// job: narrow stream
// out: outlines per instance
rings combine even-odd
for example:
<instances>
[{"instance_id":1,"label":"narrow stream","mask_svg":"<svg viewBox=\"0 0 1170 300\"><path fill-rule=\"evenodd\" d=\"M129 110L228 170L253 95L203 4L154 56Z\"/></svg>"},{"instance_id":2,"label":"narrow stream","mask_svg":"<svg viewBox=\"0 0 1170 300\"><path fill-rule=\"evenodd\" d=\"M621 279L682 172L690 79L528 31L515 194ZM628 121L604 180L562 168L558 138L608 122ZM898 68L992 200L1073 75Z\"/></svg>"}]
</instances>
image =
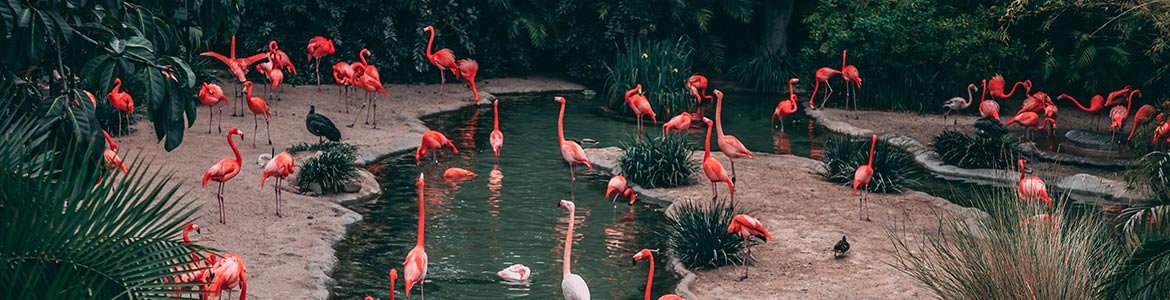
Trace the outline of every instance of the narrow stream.
<instances>
[{"instance_id":1,"label":"narrow stream","mask_svg":"<svg viewBox=\"0 0 1170 300\"><path fill-rule=\"evenodd\" d=\"M493 157L487 140L492 128L492 106L486 105L424 117L426 125L449 136L461 151L457 156L442 150L439 165L424 162L423 166L415 166L412 154L392 157L370 168L382 183L383 197L372 201L348 205L366 218L350 227L346 238L336 246L339 262L333 274L332 299L358 299L367 294L379 299L387 299L387 271L392 267L400 269L407 252L415 245L417 214L417 197L414 182L420 172L426 176L426 250L430 259L426 290L433 299L560 299L561 258L568 211L556 205L559 199L570 199L568 171L560 156L556 140L556 119L559 107L548 93L500 97L500 119L505 142L499 162ZM608 175L600 171L578 172L574 201L577 205L572 271L586 280L595 299L641 299L648 267L645 263L631 265L630 255L642 248L662 249L661 231L666 222L662 207L641 202L631 207L602 200ZM827 131L798 114L787 119L786 131L769 129L771 110L780 98L769 95L729 95L724 99L724 124L726 133L737 136L752 151L820 158ZM567 97L566 138L597 140L597 147L619 146L636 132L634 124L607 116L600 111L601 101L570 93L561 95ZM915 189L949 199L966 199L974 192L987 191L988 187L927 177ZM495 272L517 262L533 269L531 284L509 284L497 279ZM672 292L679 279L666 268L665 255L658 255L653 295ZM457 184L446 182L441 175L448 167L460 167L479 173L478 178ZM661 133L661 123L671 117L660 113L658 125L646 125L653 137ZM703 130L691 129L692 136L701 142ZM396 296L405 297L400 279Z\"/></svg>"}]
</instances>

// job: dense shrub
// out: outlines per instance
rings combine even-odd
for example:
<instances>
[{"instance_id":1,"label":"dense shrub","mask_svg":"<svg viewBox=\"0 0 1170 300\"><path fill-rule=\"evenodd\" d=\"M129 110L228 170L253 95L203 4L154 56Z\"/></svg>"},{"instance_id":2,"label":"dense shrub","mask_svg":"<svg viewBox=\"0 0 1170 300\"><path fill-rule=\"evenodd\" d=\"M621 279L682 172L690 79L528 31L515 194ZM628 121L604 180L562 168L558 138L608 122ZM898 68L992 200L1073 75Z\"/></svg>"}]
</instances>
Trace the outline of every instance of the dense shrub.
<instances>
[{"instance_id":1,"label":"dense shrub","mask_svg":"<svg viewBox=\"0 0 1170 300\"><path fill-rule=\"evenodd\" d=\"M1108 225L1099 213L1085 210L1069 210L1059 205L1054 209L1039 209L1034 205L1023 204L1013 192L1005 191L977 196L974 201L984 205L997 207L991 215L976 222L967 222L959 215L941 215L938 228L924 229L925 240L909 237L904 233L891 231L889 235L895 246L895 261L891 264L924 285L939 299L1112 299L1120 295L1106 292L1110 276L1119 268L1118 260L1126 255L1116 244ZM1030 218L1038 214L1048 214L1047 221ZM1131 297L1119 297L1119 299L1136 299Z\"/></svg>"},{"instance_id":2,"label":"dense shrub","mask_svg":"<svg viewBox=\"0 0 1170 300\"><path fill-rule=\"evenodd\" d=\"M744 240L737 235L728 233L727 228L735 215L747 212L721 199L713 205L710 201L703 200L684 201L671 206L671 210L667 215L669 220L666 224L663 234L666 238L668 250L670 255L679 259L681 263L689 269L701 270L712 269L729 265L739 265L744 263L743 258L740 254L744 249ZM753 238L750 242L759 243Z\"/></svg>"},{"instance_id":3,"label":"dense shrub","mask_svg":"<svg viewBox=\"0 0 1170 300\"><path fill-rule=\"evenodd\" d=\"M1007 42L1011 39L999 29L998 20L1000 8L987 7L979 2L963 1L908 0L902 1L850 1L820 0L811 13L802 19L810 34L800 53L810 64L801 69L811 85L811 77L816 69L824 66L840 69L842 49L848 49L848 63L857 66L864 81L859 104L864 107L922 110L937 109L940 100L959 94L967 84L1001 71L1010 80L1019 77L1015 73L1024 68L1017 65L1023 52L1019 45ZM839 95L845 95L839 78L831 81Z\"/></svg>"},{"instance_id":4,"label":"dense shrub","mask_svg":"<svg viewBox=\"0 0 1170 300\"><path fill-rule=\"evenodd\" d=\"M321 144L301 144L289 148L289 152L306 151L322 151L321 155L307 160L298 168L297 185L303 190L313 183L320 184L324 193L337 193L345 190L345 185L358 177L357 169L354 164L356 147L345 143L328 142Z\"/></svg>"},{"instance_id":5,"label":"dense shrub","mask_svg":"<svg viewBox=\"0 0 1170 300\"><path fill-rule=\"evenodd\" d=\"M659 138L645 137L631 141L624 142L621 147L625 151L619 161L623 175L632 182L639 185L652 188L681 186L690 184L694 181L691 176L696 170L699 163L691 157L693 145L684 135L671 135Z\"/></svg>"},{"instance_id":6,"label":"dense shrub","mask_svg":"<svg viewBox=\"0 0 1170 300\"><path fill-rule=\"evenodd\" d=\"M874 172L869 188L870 192L887 193L899 193L916 183L921 174L920 168L909 154L882 141L878 141L875 151L873 168ZM858 167L867 163L869 158L870 139L863 140L838 137L835 137L826 142L824 156L822 160L826 166L821 175L829 181L850 185L853 180L855 171Z\"/></svg>"},{"instance_id":7,"label":"dense shrub","mask_svg":"<svg viewBox=\"0 0 1170 300\"><path fill-rule=\"evenodd\" d=\"M943 162L963 168L984 168L1007 169L1015 166L1016 161L1020 154L1018 147L1018 142L1010 139L972 137L956 130L947 130L935 137L931 145L933 149Z\"/></svg>"},{"instance_id":8,"label":"dense shrub","mask_svg":"<svg viewBox=\"0 0 1170 300\"><path fill-rule=\"evenodd\" d=\"M618 54L615 62L606 66L608 71L602 95L608 99L608 106L611 110L627 114L631 112L623 97L626 91L632 89L638 84L642 85L644 94L661 121L684 111L693 111L697 103L685 88L685 82L691 75L691 59L692 45L682 40L674 41L640 42Z\"/></svg>"}]
</instances>

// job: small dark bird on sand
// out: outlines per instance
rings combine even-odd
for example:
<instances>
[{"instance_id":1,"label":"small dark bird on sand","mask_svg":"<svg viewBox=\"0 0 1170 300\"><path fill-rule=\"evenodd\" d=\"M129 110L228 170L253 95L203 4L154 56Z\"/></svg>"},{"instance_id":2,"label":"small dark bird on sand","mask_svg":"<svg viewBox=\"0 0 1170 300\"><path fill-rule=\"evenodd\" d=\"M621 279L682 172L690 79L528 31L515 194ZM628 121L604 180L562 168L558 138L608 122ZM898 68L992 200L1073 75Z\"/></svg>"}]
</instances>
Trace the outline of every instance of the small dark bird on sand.
<instances>
[{"instance_id":1,"label":"small dark bird on sand","mask_svg":"<svg viewBox=\"0 0 1170 300\"><path fill-rule=\"evenodd\" d=\"M315 113L315 105L311 105L310 110L306 117L306 129L312 134L319 137L319 143L322 142L320 138L325 138L331 141L336 142L340 140L341 135L338 129L330 119L323 115Z\"/></svg>"},{"instance_id":2,"label":"small dark bird on sand","mask_svg":"<svg viewBox=\"0 0 1170 300\"><path fill-rule=\"evenodd\" d=\"M850 250L850 245L845 236L842 236L842 239L838 242L837 242L833 248L834 256L835 258L839 258L845 255L846 252Z\"/></svg>"}]
</instances>

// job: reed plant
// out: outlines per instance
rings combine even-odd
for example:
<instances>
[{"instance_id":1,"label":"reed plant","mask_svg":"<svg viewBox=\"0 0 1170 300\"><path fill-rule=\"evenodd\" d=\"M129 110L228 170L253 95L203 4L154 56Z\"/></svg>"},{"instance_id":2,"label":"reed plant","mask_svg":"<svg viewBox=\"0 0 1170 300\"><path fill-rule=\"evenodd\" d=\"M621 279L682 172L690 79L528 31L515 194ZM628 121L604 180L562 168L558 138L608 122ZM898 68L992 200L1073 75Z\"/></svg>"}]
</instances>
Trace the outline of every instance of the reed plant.
<instances>
[{"instance_id":1,"label":"reed plant","mask_svg":"<svg viewBox=\"0 0 1170 300\"><path fill-rule=\"evenodd\" d=\"M637 41L634 45L619 53L614 62L606 65L607 74L602 91L602 96L608 99L607 106L610 110L625 115L631 115L631 111L625 102L624 96L626 91L634 88L638 83L642 85L644 94L659 117L664 120L681 112L696 110L697 103L686 88L685 82L692 75L691 64L692 45L685 39L652 41Z\"/></svg>"},{"instance_id":2,"label":"reed plant","mask_svg":"<svg viewBox=\"0 0 1170 300\"><path fill-rule=\"evenodd\" d=\"M663 235L667 237L667 243L669 254L676 258L689 269L696 270L705 270L731 265L740 265L744 263L743 257L739 254L744 250L744 240L737 235L728 233L727 229L735 215L749 212L725 199L721 198L714 203L703 199L692 201L686 201L672 205L667 215L669 220L666 224Z\"/></svg>"},{"instance_id":3,"label":"reed plant","mask_svg":"<svg viewBox=\"0 0 1170 300\"><path fill-rule=\"evenodd\" d=\"M694 182L693 176L699 163L691 156L694 145L685 135L673 134L656 138L645 137L631 141L624 142L621 147L625 153L618 159L622 174L630 181L638 185L651 188L664 188L688 185Z\"/></svg>"},{"instance_id":4,"label":"reed plant","mask_svg":"<svg viewBox=\"0 0 1170 300\"><path fill-rule=\"evenodd\" d=\"M873 162L874 173L869 186L869 192L886 193L899 193L917 183L922 174L921 169L909 154L884 142L879 140L876 146ZM820 174L829 181L848 185L852 183L856 170L859 166L867 164L869 157L870 141L845 137L832 137L826 142L824 155L822 161L825 167Z\"/></svg>"}]
</instances>

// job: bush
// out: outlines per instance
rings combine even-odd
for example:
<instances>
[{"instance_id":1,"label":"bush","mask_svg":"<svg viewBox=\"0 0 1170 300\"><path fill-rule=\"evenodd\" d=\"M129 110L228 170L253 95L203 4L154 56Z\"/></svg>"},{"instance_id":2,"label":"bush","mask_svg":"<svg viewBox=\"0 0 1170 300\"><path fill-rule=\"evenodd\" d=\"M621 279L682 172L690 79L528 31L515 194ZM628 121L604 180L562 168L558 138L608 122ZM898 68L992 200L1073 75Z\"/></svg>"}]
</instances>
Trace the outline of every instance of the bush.
<instances>
[{"instance_id":1,"label":"bush","mask_svg":"<svg viewBox=\"0 0 1170 300\"><path fill-rule=\"evenodd\" d=\"M1143 187L1148 187L1156 198L1161 198L1170 199L1170 153L1157 151L1146 154L1140 159L1137 165L1125 173L1125 181L1130 189L1135 189Z\"/></svg>"},{"instance_id":2,"label":"bush","mask_svg":"<svg viewBox=\"0 0 1170 300\"><path fill-rule=\"evenodd\" d=\"M638 185L651 188L662 188L688 185L693 182L692 175L698 167L698 162L691 157L693 145L684 135L670 135L659 138L646 137L632 141L623 142L622 146L624 153L619 162L623 175L630 181Z\"/></svg>"},{"instance_id":3,"label":"bush","mask_svg":"<svg viewBox=\"0 0 1170 300\"><path fill-rule=\"evenodd\" d=\"M679 259L681 263L689 269L699 270L712 269L729 265L740 265L744 263L743 258L740 254L744 249L744 240L738 235L727 233L727 229L733 217L738 214L749 213L731 204L727 203L722 199L716 202L714 207L705 199L692 201L686 201L673 205L671 210L668 214L669 221L666 226L663 234L666 238L667 247L670 255ZM754 238L751 242L758 243Z\"/></svg>"},{"instance_id":4,"label":"bush","mask_svg":"<svg viewBox=\"0 0 1170 300\"><path fill-rule=\"evenodd\" d=\"M1014 166L1019 155L1018 142L1010 139L971 137L958 131L952 130L947 130L935 137L931 145L942 161L948 164L968 169L980 168L1008 169Z\"/></svg>"},{"instance_id":5,"label":"bush","mask_svg":"<svg viewBox=\"0 0 1170 300\"><path fill-rule=\"evenodd\" d=\"M323 154L305 161L299 168L297 177L297 185L303 190L313 183L320 184L324 193L336 193L345 191L345 185L358 177L357 169L354 164L356 147L345 143L328 142L319 145L315 144L301 144L289 148L289 152L298 152L294 149L304 149L310 151L321 150Z\"/></svg>"},{"instance_id":6,"label":"bush","mask_svg":"<svg viewBox=\"0 0 1170 300\"><path fill-rule=\"evenodd\" d=\"M792 70L799 70L798 63L794 62L795 56L783 56L778 52L770 53L760 48L754 51L752 56L744 57L742 61L731 68L729 74L735 79L737 84L761 92L774 93L787 92L788 79L806 74L797 74ZM810 81L809 84L816 83Z\"/></svg>"},{"instance_id":7,"label":"bush","mask_svg":"<svg viewBox=\"0 0 1170 300\"><path fill-rule=\"evenodd\" d=\"M636 84L641 84L645 95L660 120L665 120L681 112L694 110L697 104L685 87L686 80L692 75L690 55L693 50L691 44L681 39L676 41L661 41L644 43L640 41L632 47L618 54L615 62L606 66L608 72L602 93L608 100L608 108L624 115L630 114L629 106L625 103L624 95L627 90L634 88Z\"/></svg>"},{"instance_id":8,"label":"bush","mask_svg":"<svg viewBox=\"0 0 1170 300\"><path fill-rule=\"evenodd\" d=\"M1115 242L1108 225L1098 212L1083 210L1067 210L1059 205L1053 210L1037 211L1036 206L1025 204L1018 200L1013 192L1007 191L978 196L983 205L996 206L999 213L975 222L966 222L956 215L941 216L939 228L925 229L925 240L907 238L904 234L891 231L889 235L895 246L895 260L892 265L924 285L940 299L1111 299L1118 295L1105 292L1108 278L1118 267L1118 258L1125 256ZM1050 214L1047 220L1026 219L1039 213ZM1134 299L1126 296L1118 299Z\"/></svg>"},{"instance_id":9,"label":"bush","mask_svg":"<svg viewBox=\"0 0 1170 300\"><path fill-rule=\"evenodd\" d=\"M869 188L870 192L885 193L899 193L913 184L917 183L917 179L921 176L920 168L910 155L882 141L878 141L876 146L873 166L874 172ZM825 165L825 169L821 175L829 181L845 184L851 184L857 167L868 163L869 139L863 140L856 140L848 138L835 137L826 142L825 153L822 160Z\"/></svg>"}]
</instances>

